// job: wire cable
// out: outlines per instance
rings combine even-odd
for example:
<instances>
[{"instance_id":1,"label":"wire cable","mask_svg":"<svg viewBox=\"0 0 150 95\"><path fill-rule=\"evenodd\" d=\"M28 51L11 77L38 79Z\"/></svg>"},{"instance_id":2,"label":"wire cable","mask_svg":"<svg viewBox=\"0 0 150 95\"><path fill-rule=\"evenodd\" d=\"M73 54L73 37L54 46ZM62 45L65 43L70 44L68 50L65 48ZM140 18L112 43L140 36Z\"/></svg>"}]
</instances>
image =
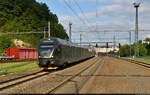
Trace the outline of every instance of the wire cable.
<instances>
[{"instance_id":1,"label":"wire cable","mask_svg":"<svg viewBox=\"0 0 150 95\"><path fill-rule=\"evenodd\" d=\"M79 20L83 22L83 24L87 24L82 18L78 16L77 12L68 4L66 0L63 0L67 7L79 18ZM88 38L89 37L86 37L88 41L89 42L90 42ZM89 30L91 29L87 26L89 29Z\"/></svg>"}]
</instances>

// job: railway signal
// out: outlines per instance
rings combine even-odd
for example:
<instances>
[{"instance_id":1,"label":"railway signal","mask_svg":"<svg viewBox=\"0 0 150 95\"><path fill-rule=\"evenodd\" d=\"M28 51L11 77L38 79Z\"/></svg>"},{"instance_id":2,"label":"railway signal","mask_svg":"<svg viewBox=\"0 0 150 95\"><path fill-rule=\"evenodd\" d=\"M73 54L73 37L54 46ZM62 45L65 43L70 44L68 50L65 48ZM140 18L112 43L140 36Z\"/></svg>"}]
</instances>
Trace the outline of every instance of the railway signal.
<instances>
[{"instance_id":1,"label":"railway signal","mask_svg":"<svg viewBox=\"0 0 150 95\"><path fill-rule=\"evenodd\" d=\"M96 47L98 47L98 44L96 42Z\"/></svg>"},{"instance_id":2,"label":"railway signal","mask_svg":"<svg viewBox=\"0 0 150 95\"><path fill-rule=\"evenodd\" d=\"M119 42L119 48L121 48L121 44Z\"/></svg>"},{"instance_id":3,"label":"railway signal","mask_svg":"<svg viewBox=\"0 0 150 95\"><path fill-rule=\"evenodd\" d=\"M108 49L108 42L106 42L106 46Z\"/></svg>"}]
</instances>

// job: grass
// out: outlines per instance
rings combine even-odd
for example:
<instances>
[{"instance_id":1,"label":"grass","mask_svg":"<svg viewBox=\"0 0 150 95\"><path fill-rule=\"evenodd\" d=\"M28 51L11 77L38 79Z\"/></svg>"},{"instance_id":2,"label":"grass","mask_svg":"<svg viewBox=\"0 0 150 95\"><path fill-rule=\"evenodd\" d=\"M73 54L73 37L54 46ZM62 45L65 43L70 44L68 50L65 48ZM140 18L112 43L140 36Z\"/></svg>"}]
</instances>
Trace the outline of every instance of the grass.
<instances>
[{"instance_id":1,"label":"grass","mask_svg":"<svg viewBox=\"0 0 150 95\"><path fill-rule=\"evenodd\" d=\"M134 58L134 60L143 62L150 63L150 60L148 59L136 58Z\"/></svg>"},{"instance_id":2,"label":"grass","mask_svg":"<svg viewBox=\"0 0 150 95\"><path fill-rule=\"evenodd\" d=\"M20 66L29 64L33 62L33 61L29 62L19 62L7 63L0 63L0 69L11 68Z\"/></svg>"},{"instance_id":3,"label":"grass","mask_svg":"<svg viewBox=\"0 0 150 95\"><path fill-rule=\"evenodd\" d=\"M148 63L150 63L150 59L146 59L138 58L134 58L124 57L120 57L126 59L130 59L143 62Z\"/></svg>"},{"instance_id":4,"label":"grass","mask_svg":"<svg viewBox=\"0 0 150 95\"><path fill-rule=\"evenodd\" d=\"M0 75L3 75L13 73L18 73L27 71L31 69L38 68L38 66L35 60L33 63L33 61L31 62L21 62L11 63L13 64L9 63L0 64Z\"/></svg>"},{"instance_id":5,"label":"grass","mask_svg":"<svg viewBox=\"0 0 150 95\"><path fill-rule=\"evenodd\" d=\"M143 56L146 57L150 57L150 55L146 55L148 56Z\"/></svg>"}]
</instances>

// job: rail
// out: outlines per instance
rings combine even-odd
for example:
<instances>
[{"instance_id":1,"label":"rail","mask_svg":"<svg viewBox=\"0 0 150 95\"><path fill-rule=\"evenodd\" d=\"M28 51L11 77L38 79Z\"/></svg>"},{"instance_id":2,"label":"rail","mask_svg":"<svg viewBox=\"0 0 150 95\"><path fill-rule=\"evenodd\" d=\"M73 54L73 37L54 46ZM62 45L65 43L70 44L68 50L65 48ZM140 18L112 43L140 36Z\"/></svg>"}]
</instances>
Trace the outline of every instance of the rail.
<instances>
[{"instance_id":1,"label":"rail","mask_svg":"<svg viewBox=\"0 0 150 95\"><path fill-rule=\"evenodd\" d=\"M129 62L135 63L142 66L149 68L150 68L150 64L145 62L138 61L130 59L126 59L120 58L119 59L128 61Z\"/></svg>"},{"instance_id":2,"label":"rail","mask_svg":"<svg viewBox=\"0 0 150 95\"><path fill-rule=\"evenodd\" d=\"M1 86L0 84L0 91L6 89L20 84L34 79L47 75L51 73L52 72L45 72L40 71L30 74L19 77L5 81L0 82Z\"/></svg>"},{"instance_id":3,"label":"rail","mask_svg":"<svg viewBox=\"0 0 150 95\"><path fill-rule=\"evenodd\" d=\"M80 77L81 74L95 64L92 64L82 70L78 73L74 75L72 75L64 81L56 86L57 87L52 88L47 94L53 94L54 93L62 87L69 82L74 82L75 84L74 88L75 86L75 91L72 92L76 94L79 92L79 91L89 79L91 76L92 75L94 74L99 67L101 62L103 59L99 60L101 59L96 60L95 62L92 62L96 64L92 70L90 71L89 76L82 80L83 81L79 84L76 83L76 81L72 80L76 78L76 77ZM62 74L61 76L63 76Z\"/></svg>"}]
</instances>

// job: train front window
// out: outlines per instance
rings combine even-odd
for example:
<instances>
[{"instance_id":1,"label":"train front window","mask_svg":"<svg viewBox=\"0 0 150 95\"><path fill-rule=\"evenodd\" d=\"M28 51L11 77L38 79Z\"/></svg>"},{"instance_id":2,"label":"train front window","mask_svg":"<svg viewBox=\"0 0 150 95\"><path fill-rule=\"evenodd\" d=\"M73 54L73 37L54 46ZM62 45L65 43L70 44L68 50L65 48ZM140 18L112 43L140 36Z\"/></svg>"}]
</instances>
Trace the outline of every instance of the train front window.
<instances>
[{"instance_id":1,"label":"train front window","mask_svg":"<svg viewBox=\"0 0 150 95\"><path fill-rule=\"evenodd\" d=\"M52 45L41 45L39 48L39 56L44 57L50 57L51 54L54 48Z\"/></svg>"}]
</instances>

